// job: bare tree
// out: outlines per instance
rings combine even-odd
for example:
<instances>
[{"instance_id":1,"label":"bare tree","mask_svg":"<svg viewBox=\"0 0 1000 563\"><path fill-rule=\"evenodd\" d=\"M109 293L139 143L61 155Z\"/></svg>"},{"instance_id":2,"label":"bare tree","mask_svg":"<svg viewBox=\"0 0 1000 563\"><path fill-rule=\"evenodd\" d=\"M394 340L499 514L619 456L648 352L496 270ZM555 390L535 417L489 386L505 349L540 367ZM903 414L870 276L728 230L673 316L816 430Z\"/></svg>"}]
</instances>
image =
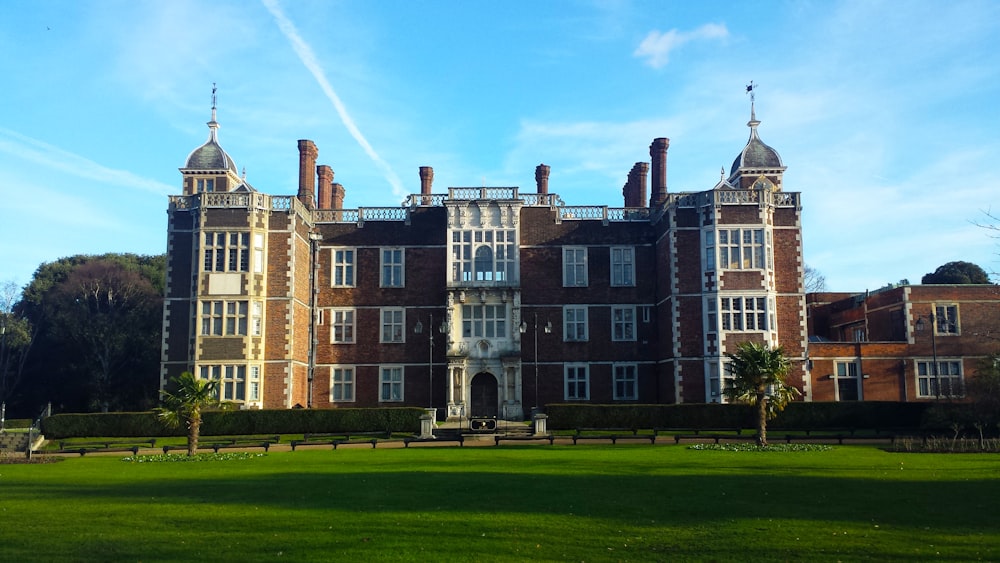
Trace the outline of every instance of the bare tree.
<instances>
[{"instance_id":1,"label":"bare tree","mask_svg":"<svg viewBox=\"0 0 1000 563\"><path fill-rule=\"evenodd\" d=\"M827 291L825 276L818 270L808 265L805 266L804 281L805 293L815 293Z\"/></svg>"},{"instance_id":2,"label":"bare tree","mask_svg":"<svg viewBox=\"0 0 1000 563\"><path fill-rule=\"evenodd\" d=\"M987 219L981 222L973 221L973 224L989 231L988 237L1000 240L1000 217L992 212L991 209L981 210ZM990 271L989 274L995 279L1000 278L1000 272L996 271Z\"/></svg>"}]
</instances>

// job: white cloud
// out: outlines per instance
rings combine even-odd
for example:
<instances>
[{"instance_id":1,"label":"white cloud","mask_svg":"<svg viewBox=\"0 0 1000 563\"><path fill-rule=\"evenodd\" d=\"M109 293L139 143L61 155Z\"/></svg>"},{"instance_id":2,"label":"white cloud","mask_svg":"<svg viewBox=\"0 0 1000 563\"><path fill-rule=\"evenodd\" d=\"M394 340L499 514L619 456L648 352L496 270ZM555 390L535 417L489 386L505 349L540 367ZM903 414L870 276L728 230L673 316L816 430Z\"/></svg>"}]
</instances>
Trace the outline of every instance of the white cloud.
<instances>
[{"instance_id":1,"label":"white cloud","mask_svg":"<svg viewBox=\"0 0 1000 563\"><path fill-rule=\"evenodd\" d=\"M100 182L107 185L114 185L131 189L136 188L159 195L166 195L176 191L174 187L161 182L136 175L128 171L109 168L78 155L7 129L0 127L0 153L5 153L20 159L48 168L55 169L70 175Z\"/></svg>"},{"instance_id":2,"label":"white cloud","mask_svg":"<svg viewBox=\"0 0 1000 563\"><path fill-rule=\"evenodd\" d=\"M686 43L699 40L726 39L729 34L725 24L705 24L692 31L684 32L674 29L664 32L653 30L646 36L634 52L633 56L646 59L646 64L654 68L661 68L668 63L671 51L682 46Z\"/></svg>"},{"instance_id":3,"label":"white cloud","mask_svg":"<svg viewBox=\"0 0 1000 563\"><path fill-rule=\"evenodd\" d=\"M398 176L389 165L374 149L359 129L343 103L329 82L314 52L301 36L294 25L285 15L278 4L277 0L263 0L265 7L269 10L282 32L291 44L298 57L310 72L336 110L342 122L356 142L361 146L369 157L381 170L392 187L394 194L401 199L406 197L408 193Z\"/></svg>"}]
</instances>

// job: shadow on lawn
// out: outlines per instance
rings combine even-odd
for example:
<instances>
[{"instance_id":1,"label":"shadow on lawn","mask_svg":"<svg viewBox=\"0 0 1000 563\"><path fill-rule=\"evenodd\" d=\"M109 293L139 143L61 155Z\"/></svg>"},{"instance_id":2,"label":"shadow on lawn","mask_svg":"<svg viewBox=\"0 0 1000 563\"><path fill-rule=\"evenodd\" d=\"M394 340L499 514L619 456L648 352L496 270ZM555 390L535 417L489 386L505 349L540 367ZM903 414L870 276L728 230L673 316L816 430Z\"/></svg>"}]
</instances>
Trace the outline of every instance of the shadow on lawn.
<instances>
[{"instance_id":1,"label":"shadow on lawn","mask_svg":"<svg viewBox=\"0 0 1000 563\"><path fill-rule=\"evenodd\" d=\"M782 519L870 523L950 533L984 532L993 536L1000 511L994 499L1000 498L1000 480L934 481L905 481L894 475L892 479L769 475L759 473L661 476L639 475L566 475L458 471L310 473L278 472L242 476L224 473L228 468L220 463L219 473L209 476L133 481L114 484L55 486L31 484L31 496L40 500L94 499L179 504L247 505L263 508L371 513L383 512L502 513L529 515L570 515L639 524L654 521L661 525L719 525L739 519Z\"/></svg>"}]
</instances>

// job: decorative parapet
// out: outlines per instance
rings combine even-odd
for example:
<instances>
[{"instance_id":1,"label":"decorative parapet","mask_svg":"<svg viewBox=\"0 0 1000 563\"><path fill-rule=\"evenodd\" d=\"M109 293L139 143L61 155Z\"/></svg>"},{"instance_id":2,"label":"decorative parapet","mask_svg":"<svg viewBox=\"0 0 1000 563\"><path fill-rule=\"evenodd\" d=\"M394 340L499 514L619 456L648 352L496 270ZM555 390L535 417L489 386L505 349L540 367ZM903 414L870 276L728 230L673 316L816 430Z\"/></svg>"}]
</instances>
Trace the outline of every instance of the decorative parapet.
<instances>
[{"instance_id":1,"label":"decorative parapet","mask_svg":"<svg viewBox=\"0 0 1000 563\"><path fill-rule=\"evenodd\" d=\"M800 194L796 192L777 192L770 190L736 190L721 189L702 192L686 193L676 193L668 194L666 206L692 207L757 204L778 207L793 207L800 209Z\"/></svg>"}]
</instances>

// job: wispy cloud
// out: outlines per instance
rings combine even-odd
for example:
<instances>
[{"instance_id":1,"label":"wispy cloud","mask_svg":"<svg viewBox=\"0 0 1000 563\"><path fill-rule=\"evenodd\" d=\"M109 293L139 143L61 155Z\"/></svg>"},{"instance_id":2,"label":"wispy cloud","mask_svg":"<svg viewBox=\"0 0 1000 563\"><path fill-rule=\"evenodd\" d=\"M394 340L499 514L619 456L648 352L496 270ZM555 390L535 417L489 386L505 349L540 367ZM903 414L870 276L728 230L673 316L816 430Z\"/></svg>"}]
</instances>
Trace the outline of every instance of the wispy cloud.
<instances>
[{"instance_id":1,"label":"wispy cloud","mask_svg":"<svg viewBox=\"0 0 1000 563\"><path fill-rule=\"evenodd\" d=\"M286 16L276 0L262 0L265 6L274 18L279 28L291 44L299 59L310 72L336 110L342 122L350 134L372 160L382 171L386 179L390 184L395 195L400 198L405 198L408 193L399 178L386 161L381 158L361 132L348 112L346 107L329 82L312 49L303 39L294 25Z\"/></svg>"},{"instance_id":2,"label":"wispy cloud","mask_svg":"<svg viewBox=\"0 0 1000 563\"><path fill-rule=\"evenodd\" d=\"M729 34L725 24L705 24L691 31L684 32L674 29L664 32L653 30L646 36L634 52L633 56L646 59L646 64L654 68L660 68L668 64L671 51L691 41L719 39L726 39Z\"/></svg>"},{"instance_id":3,"label":"wispy cloud","mask_svg":"<svg viewBox=\"0 0 1000 563\"><path fill-rule=\"evenodd\" d=\"M112 169L75 154L41 141L4 128L0 128L0 152L8 154L19 159L49 168L58 170L72 176L97 181L107 185L113 185L131 189L136 188L159 195L166 195L175 192L175 187L158 181L142 177L125 170Z\"/></svg>"}]
</instances>

